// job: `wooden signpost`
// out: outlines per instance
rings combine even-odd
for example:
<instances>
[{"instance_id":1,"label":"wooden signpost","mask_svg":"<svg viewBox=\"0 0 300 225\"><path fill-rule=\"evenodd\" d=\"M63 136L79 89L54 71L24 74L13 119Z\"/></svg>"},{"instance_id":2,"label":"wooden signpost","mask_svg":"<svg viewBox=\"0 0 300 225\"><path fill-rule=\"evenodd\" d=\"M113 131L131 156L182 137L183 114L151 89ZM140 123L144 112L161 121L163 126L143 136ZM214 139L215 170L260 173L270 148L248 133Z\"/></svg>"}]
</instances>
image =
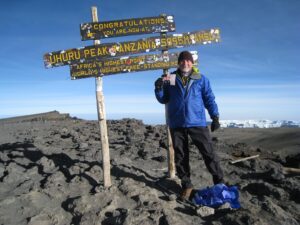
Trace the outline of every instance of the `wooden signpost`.
<instances>
[{"instance_id":1,"label":"wooden signpost","mask_svg":"<svg viewBox=\"0 0 300 225\"><path fill-rule=\"evenodd\" d=\"M102 84L102 76L123 73L162 69L165 75L168 71L168 68L177 67L177 61L179 53L169 53L168 49L180 48L194 45L205 44L209 44L220 41L220 30L217 28L201 31L178 34L167 35L166 32L171 31L175 31L175 25L173 16L163 15L156 17L150 17L102 22L98 22L97 8L92 6L92 23L81 23L80 29L82 40L94 40L94 45L90 46L57 51L44 54L44 63L46 68L69 65L72 79L78 79L90 77L95 77L97 106L99 124L100 128L103 169L103 179L105 188L111 186L109 145L107 131L106 117L104 99ZM142 34L148 34L151 33L160 33L160 36L141 39L135 41L131 41L100 44L100 39L112 37ZM168 143L168 160L169 176L174 179L175 175L174 152L169 130L167 127ZM132 54L143 53L161 50L162 54L149 54L134 56L127 56ZM196 64L198 57L197 52L191 52Z\"/></svg>"},{"instance_id":2,"label":"wooden signpost","mask_svg":"<svg viewBox=\"0 0 300 225\"><path fill-rule=\"evenodd\" d=\"M165 106L165 116L166 126L167 140L168 152L167 150L168 166L168 174L170 178L175 178L175 172L176 174L175 165L175 156L172 139L171 140L171 135L170 130L168 126L168 108L166 103ZM166 75L168 74L168 68L164 68L163 70L163 74ZM162 38L166 38L167 35L166 32L162 32L161 35ZM162 52L162 54L168 54L168 49L163 49ZM177 59L177 63L178 65L178 61ZM198 55L197 58L198 60Z\"/></svg>"},{"instance_id":3,"label":"wooden signpost","mask_svg":"<svg viewBox=\"0 0 300 225\"><path fill-rule=\"evenodd\" d=\"M109 187L111 186L110 165L110 158L109 145L107 127L106 118L106 114L104 100L103 88L102 81L102 77L97 76L99 77L95 77L96 91L97 111L100 130L101 149L102 155L102 159L103 177L104 187ZM98 22L98 18L97 9L96 7L92 7L91 11L92 13L92 18L93 22ZM95 46L100 45L100 40L95 40L94 42Z\"/></svg>"}]
</instances>

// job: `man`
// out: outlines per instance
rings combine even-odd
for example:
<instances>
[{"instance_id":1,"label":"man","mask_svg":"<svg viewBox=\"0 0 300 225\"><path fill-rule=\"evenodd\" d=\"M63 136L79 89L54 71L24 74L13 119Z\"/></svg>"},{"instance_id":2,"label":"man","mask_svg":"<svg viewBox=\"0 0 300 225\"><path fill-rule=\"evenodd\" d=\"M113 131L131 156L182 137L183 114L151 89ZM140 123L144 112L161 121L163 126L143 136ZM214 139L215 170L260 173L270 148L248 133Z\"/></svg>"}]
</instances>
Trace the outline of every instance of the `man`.
<instances>
[{"instance_id":1,"label":"man","mask_svg":"<svg viewBox=\"0 0 300 225\"><path fill-rule=\"evenodd\" d=\"M223 173L216 155L215 155L209 131L206 123L205 108L206 108L212 120L211 129L212 133L220 127L219 120L219 114L217 105L208 79L200 73L198 69L192 66L194 62L191 52L184 51L179 54L178 61L178 69L170 74L163 76L155 81L155 94L158 101L163 104L167 104L168 124L170 131L175 153L175 162L177 175L181 180L182 189L181 198L186 199L190 197L193 187L190 177L189 155L188 136L190 136L193 142L199 150L203 157L205 164L213 179L214 184L223 183Z\"/></svg>"}]
</instances>

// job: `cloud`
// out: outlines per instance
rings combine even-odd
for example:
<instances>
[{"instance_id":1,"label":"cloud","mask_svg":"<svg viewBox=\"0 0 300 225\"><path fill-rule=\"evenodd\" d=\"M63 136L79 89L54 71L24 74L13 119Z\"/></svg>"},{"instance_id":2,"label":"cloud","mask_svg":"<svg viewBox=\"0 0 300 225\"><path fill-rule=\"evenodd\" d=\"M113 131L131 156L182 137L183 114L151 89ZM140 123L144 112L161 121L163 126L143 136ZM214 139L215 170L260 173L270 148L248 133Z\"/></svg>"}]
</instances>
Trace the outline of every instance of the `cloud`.
<instances>
[{"instance_id":1,"label":"cloud","mask_svg":"<svg viewBox=\"0 0 300 225\"><path fill-rule=\"evenodd\" d=\"M289 105L299 105L299 110L300 108L300 103L298 98L294 97L286 97L288 98L281 97L283 98L277 97L267 97L256 95L258 96L246 96L232 95L228 95L226 96L221 96L217 98L217 101L221 104L238 104L242 106L247 105L254 105L252 106L263 105L267 106L270 105L278 106Z\"/></svg>"},{"instance_id":2,"label":"cloud","mask_svg":"<svg viewBox=\"0 0 300 225\"><path fill-rule=\"evenodd\" d=\"M221 96L217 98L219 109L220 114L223 119L264 119L277 120L281 119L290 120L300 120L300 105L299 98L295 97L275 97L261 96L257 95L251 96L225 95L227 96Z\"/></svg>"},{"instance_id":3,"label":"cloud","mask_svg":"<svg viewBox=\"0 0 300 225\"><path fill-rule=\"evenodd\" d=\"M289 84L259 84L239 85L229 85L223 86L220 88L225 89L236 89L234 88L243 89L289 89L293 88L300 89L300 84L294 84L287 83Z\"/></svg>"}]
</instances>

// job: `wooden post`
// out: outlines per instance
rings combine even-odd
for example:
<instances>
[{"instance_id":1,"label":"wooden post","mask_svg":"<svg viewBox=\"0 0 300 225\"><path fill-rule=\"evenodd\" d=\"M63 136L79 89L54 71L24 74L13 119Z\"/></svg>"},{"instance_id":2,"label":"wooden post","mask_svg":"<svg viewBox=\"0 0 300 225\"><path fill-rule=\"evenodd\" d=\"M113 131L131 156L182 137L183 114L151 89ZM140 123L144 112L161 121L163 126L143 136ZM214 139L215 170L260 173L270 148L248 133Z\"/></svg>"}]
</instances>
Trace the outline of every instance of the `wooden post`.
<instances>
[{"instance_id":1,"label":"wooden post","mask_svg":"<svg viewBox=\"0 0 300 225\"><path fill-rule=\"evenodd\" d=\"M107 130L106 115L105 108L103 91L102 84L102 77L97 77L95 78L96 90L97 108L98 118L100 129L100 133L102 152L103 173L104 187L109 187L111 186L110 165L110 156L108 138ZM93 7L91 8L92 14L92 18L93 22L98 22L97 7ZM100 40L95 40L94 43L96 45L100 44Z\"/></svg>"},{"instance_id":2,"label":"wooden post","mask_svg":"<svg viewBox=\"0 0 300 225\"><path fill-rule=\"evenodd\" d=\"M170 178L175 178L175 165L174 161L175 161L173 144L172 141L169 127L168 126L168 111L167 104L165 104L165 116L166 124L167 138L168 152L167 157L168 155L168 174ZM168 69L163 69L163 74L168 74ZM166 50L162 50L162 54L167 53L169 53L168 52L167 48ZM166 37L166 33L161 33L162 38L163 37Z\"/></svg>"},{"instance_id":3,"label":"wooden post","mask_svg":"<svg viewBox=\"0 0 300 225\"><path fill-rule=\"evenodd\" d=\"M172 141L169 127L166 124L167 134L168 152L168 174L170 178L175 178L175 171L176 173L175 166L175 161L174 150ZM166 123L168 119L167 112L167 105L165 105L165 109L166 121Z\"/></svg>"}]
</instances>

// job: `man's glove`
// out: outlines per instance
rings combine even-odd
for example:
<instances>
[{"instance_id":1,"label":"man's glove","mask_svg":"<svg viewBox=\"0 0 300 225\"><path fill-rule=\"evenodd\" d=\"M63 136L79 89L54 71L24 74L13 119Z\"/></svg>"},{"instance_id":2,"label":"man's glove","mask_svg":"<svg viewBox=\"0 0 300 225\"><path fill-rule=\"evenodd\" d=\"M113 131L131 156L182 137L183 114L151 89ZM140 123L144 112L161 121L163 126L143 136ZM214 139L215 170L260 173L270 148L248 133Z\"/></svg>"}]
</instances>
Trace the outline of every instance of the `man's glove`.
<instances>
[{"instance_id":1,"label":"man's glove","mask_svg":"<svg viewBox=\"0 0 300 225\"><path fill-rule=\"evenodd\" d=\"M212 122L211 125L211 131L214 132L216 130L220 128L219 118L218 117L214 117Z\"/></svg>"},{"instance_id":2,"label":"man's glove","mask_svg":"<svg viewBox=\"0 0 300 225\"><path fill-rule=\"evenodd\" d=\"M161 90L163 86L164 80L163 82L163 78L159 78L155 81L154 86L155 84L155 89Z\"/></svg>"}]
</instances>

